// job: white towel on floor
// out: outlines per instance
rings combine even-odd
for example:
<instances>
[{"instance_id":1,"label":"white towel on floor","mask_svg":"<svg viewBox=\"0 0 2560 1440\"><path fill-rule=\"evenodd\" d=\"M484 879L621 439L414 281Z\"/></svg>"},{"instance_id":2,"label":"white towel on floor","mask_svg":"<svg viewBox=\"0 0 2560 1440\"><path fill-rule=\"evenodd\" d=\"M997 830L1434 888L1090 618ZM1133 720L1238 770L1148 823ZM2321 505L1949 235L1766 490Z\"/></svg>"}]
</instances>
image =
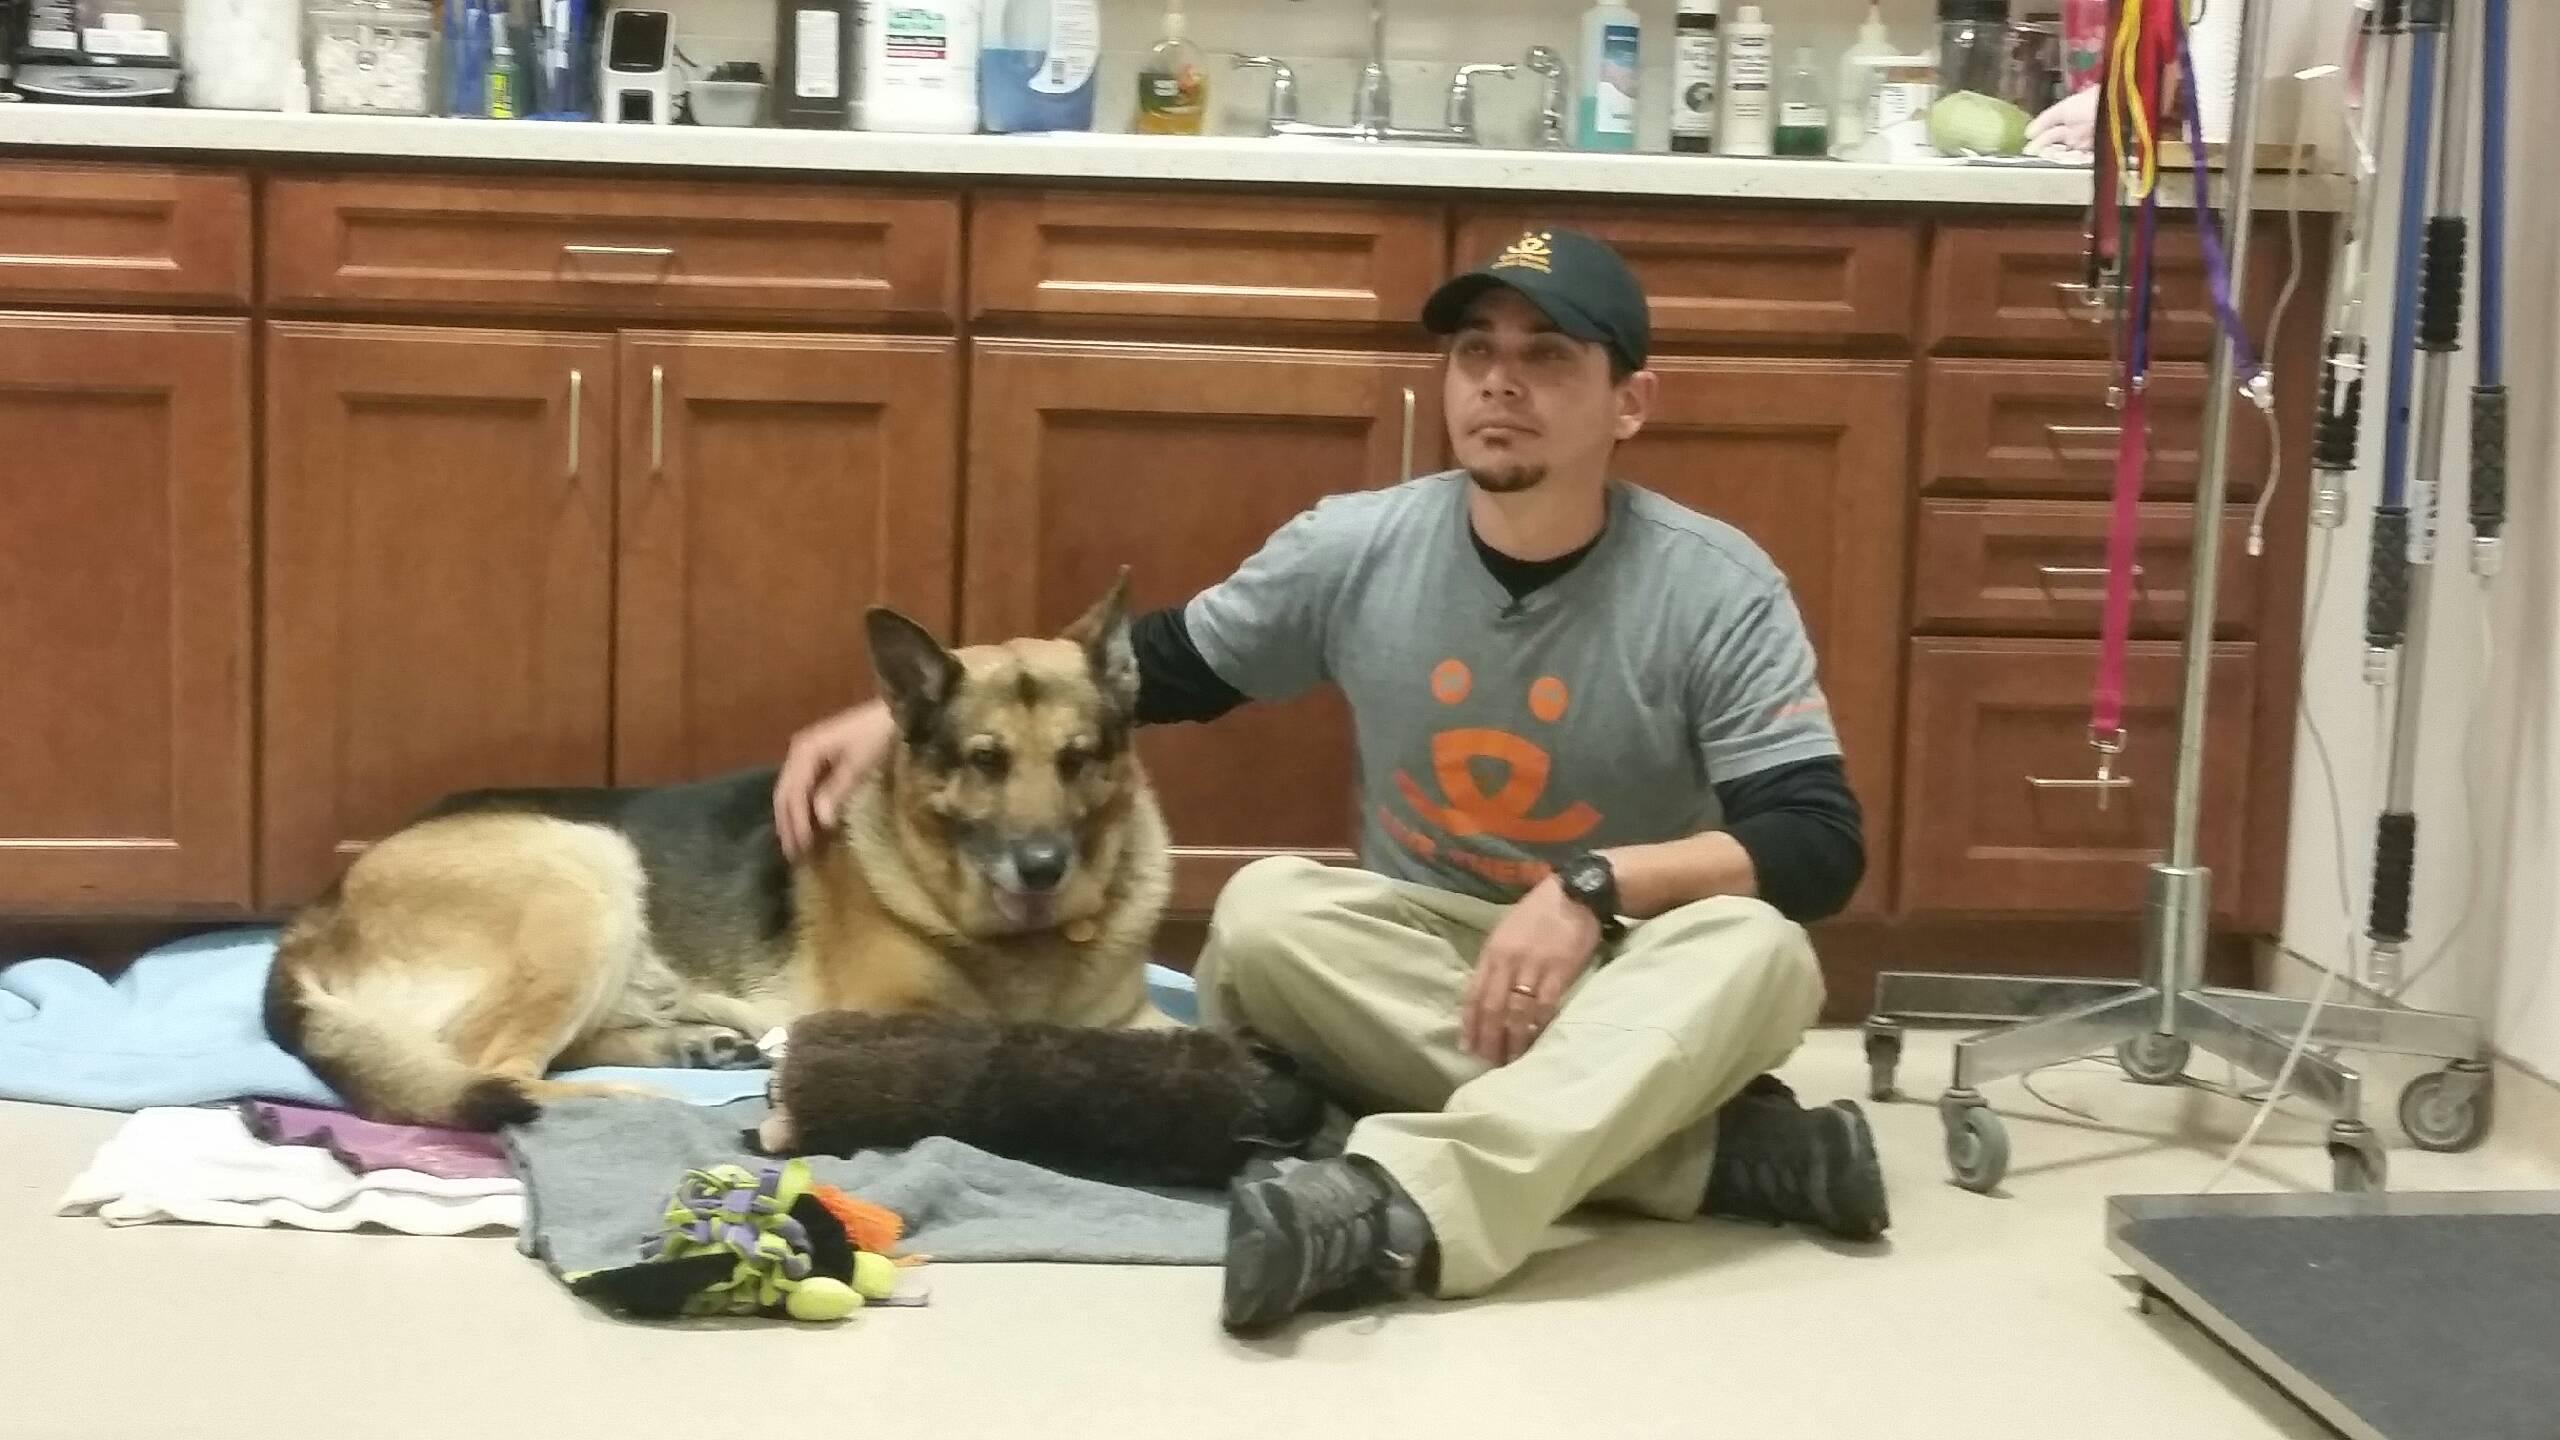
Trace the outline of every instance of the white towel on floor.
<instances>
[{"instance_id":1,"label":"white towel on floor","mask_svg":"<svg viewBox=\"0 0 2560 1440\"><path fill-rule=\"evenodd\" d=\"M519 1230L524 1220L523 1184L515 1178L450 1179L398 1168L355 1173L318 1145L269 1145L253 1136L233 1108L152 1107L135 1112L71 1184L56 1209L60 1215L96 1215L114 1225L177 1221L252 1227L276 1225L342 1232L369 1223L415 1235L457 1235L481 1229Z\"/></svg>"}]
</instances>

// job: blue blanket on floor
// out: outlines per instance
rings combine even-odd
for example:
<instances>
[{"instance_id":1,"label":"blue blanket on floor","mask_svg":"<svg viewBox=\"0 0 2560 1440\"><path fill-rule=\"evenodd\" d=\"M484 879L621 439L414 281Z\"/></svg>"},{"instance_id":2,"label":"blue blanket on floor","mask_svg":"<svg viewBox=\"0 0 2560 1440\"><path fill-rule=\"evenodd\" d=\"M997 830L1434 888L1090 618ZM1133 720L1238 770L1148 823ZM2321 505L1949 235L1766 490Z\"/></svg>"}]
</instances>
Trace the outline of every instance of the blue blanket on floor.
<instances>
[{"instance_id":1,"label":"blue blanket on floor","mask_svg":"<svg viewBox=\"0 0 2560 1440\"><path fill-rule=\"evenodd\" d=\"M0 1098L118 1110L258 1097L334 1107L342 1101L304 1065L268 1041L261 1019L261 996L279 932L271 927L246 927L189 937L148 952L113 982L69 960L38 958L0 969ZM725 1071L599 1067L562 1073L562 1078L644 1084L674 1097L712 1106L762 1094L767 1076L763 1070ZM1151 965L1148 985L1161 1009L1187 1023L1196 1017L1189 977Z\"/></svg>"}]
</instances>

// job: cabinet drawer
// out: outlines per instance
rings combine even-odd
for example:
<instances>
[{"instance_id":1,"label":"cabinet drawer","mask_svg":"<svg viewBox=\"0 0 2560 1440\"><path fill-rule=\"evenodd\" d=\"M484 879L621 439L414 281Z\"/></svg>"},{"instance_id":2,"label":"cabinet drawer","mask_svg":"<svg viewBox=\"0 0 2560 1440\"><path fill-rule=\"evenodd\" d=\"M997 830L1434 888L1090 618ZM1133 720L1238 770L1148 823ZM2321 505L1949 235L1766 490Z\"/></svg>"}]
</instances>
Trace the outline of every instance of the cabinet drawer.
<instances>
[{"instance_id":1,"label":"cabinet drawer","mask_svg":"<svg viewBox=\"0 0 2560 1440\"><path fill-rule=\"evenodd\" d=\"M1423 302L1442 277L1445 213L1439 206L1186 194L1141 195L1029 191L981 195L972 206L971 316L1191 318L1406 326L1416 322Z\"/></svg>"},{"instance_id":2,"label":"cabinet drawer","mask_svg":"<svg viewBox=\"0 0 2560 1440\"><path fill-rule=\"evenodd\" d=\"M2102 312L2085 308L2065 289L2083 279L2086 249L2079 225L2029 221L1942 226L1936 231L1928 288L1927 343L1932 350L1972 350L2026 354L2105 357L2110 353L2111 329ZM2152 314L2153 355L2160 358L2203 359L2213 339L2213 317L2199 240L2188 211L2162 213L2155 264L2158 299ZM2269 314L2284 273L2286 236L2281 225L2254 233L2242 309L2255 327Z\"/></svg>"},{"instance_id":3,"label":"cabinet drawer","mask_svg":"<svg viewBox=\"0 0 2560 1440\"><path fill-rule=\"evenodd\" d=\"M242 173L117 165L0 163L0 303L245 306L250 299L252 230L249 182Z\"/></svg>"},{"instance_id":4,"label":"cabinet drawer","mask_svg":"<svg viewBox=\"0 0 2560 1440\"><path fill-rule=\"evenodd\" d=\"M954 197L801 186L611 181L355 177L278 179L269 188L265 265L270 299L279 305L364 310L489 311L627 316L793 318L948 323L957 309L958 202Z\"/></svg>"},{"instance_id":5,"label":"cabinet drawer","mask_svg":"<svg viewBox=\"0 0 2560 1440\"><path fill-rule=\"evenodd\" d=\"M2092 502L1929 500L1921 504L1914 581L1914 626L1919 629L2095 636L2101 626L2110 507ZM2145 504L2138 523L2132 634L2175 638L2185 624L2190 602L2192 505ZM2253 631L2260 561L2244 550L2249 517L2245 507L2230 507L2223 518L2223 562L2215 631L2224 637L2245 638Z\"/></svg>"},{"instance_id":6,"label":"cabinet drawer","mask_svg":"<svg viewBox=\"0 0 2560 1440\"><path fill-rule=\"evenodd\" d=\"M1900 863L1904 909L1915 912L2139 913L2149 866L2165 851L2171 814L2181 659L2175 643L2139 642L2129 648L2125 709L2126 745L2111 769L2122 785L2090 787L2097 765L2086 731L2099 646L2090 641L1919 638L1912 643ZM2203 785L2208 802L2199 839L2203 862L2214 869L2214 911L2227 919L2247 890L2245 838L2256 658L2252 644L2223 643L2212 654Z\"/></svg>"},{"instance_id":7,"label":"cabinet drawer","mask_svg":"<svg viewBox=\"0 0 2560 1440\"><path fill-rule=\"evenodd\" d=\"M2106 362L1929 361L1922 459L1923 488L1938 493L2106 498L2112 494L2121 414L2106 404L2111 375ZM2143 486L2145 497L2192 497L2199 482L2206 373L2201 365L2173 364L2154 367L2149 386L2151 449ZM2265 425L2243 406L2232 415L2230 495L2253 498L2262 486L2267 456Z\"/></svg>"},{"instance_id":8,"label":"cabinet drawer","mask_svg":"<svg viewBox=\"0 0 2560 1440\"><path fill-rule=\"evenodd\" d=\"M1645 288L1655 340L1672 342L1775 338L1804 343L1904 341L1911 333L1920 248L1918 223L1896 219L1757 212L1734 218L1675 217L1633 210L1491 211L1462 213L1453 267L1462 270L1482 265L1536 223L1562 224L1596 236L1618 250Z\"/></svg>"}]
</instances>

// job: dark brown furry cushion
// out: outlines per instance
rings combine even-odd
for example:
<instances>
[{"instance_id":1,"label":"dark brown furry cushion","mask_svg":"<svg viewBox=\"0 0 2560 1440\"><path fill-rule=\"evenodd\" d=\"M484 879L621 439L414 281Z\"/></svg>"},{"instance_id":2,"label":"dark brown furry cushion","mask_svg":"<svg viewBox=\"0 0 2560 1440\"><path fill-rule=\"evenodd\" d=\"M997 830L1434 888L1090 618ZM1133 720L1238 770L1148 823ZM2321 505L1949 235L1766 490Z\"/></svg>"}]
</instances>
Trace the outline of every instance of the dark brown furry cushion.
<instances>
[{"instance_id":1,"label":"dark brown furry cushion","mask_svg":"<svg viewBox=\"0 0 2560 1440\"><path fill-rule=\"evenodd\" d=\"M774 1081L774 1116L759 1134L764 1148L776 1153L848 1154L862 1149L902 1147L936 1134L1046 1168L1126 1184L1220 1187L1256 1155L1294 1151L1322 1122L1323 1099L1278 1057L1216 1032L1189 1029L1121 1030L922 1014L882 1015L825 1011L794 1023Z\"/></svg>"}]
</instances>

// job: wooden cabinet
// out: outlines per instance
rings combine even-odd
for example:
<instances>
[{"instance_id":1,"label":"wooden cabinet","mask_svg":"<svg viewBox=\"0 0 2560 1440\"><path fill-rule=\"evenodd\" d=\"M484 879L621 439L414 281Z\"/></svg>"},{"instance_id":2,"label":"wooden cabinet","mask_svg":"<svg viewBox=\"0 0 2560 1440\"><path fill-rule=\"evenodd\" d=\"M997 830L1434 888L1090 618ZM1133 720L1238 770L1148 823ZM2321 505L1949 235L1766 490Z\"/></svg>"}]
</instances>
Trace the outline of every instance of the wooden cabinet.
<instances>
[{"instance_id":1,"label":"wooden cabinet","mask_svg":"<svg viewBox=\"0 0 2560 1440\"><path fill-rule=\"evenodd\" d=\"M2137 641L2127 660L2124 751L2110 767L2109 785L2096 784L2097 756L2088 742L2088 700L2099 647L2087 641L1924 638L1914 643L1910 687L1908 820L1902 832L1902 905L1911 912L2139 913L2148 866L2163 855L2171 817L2181 663L2177 644ZM2248 644L2222 644L2211 659L2203 787L2207 795L2240 795L2250 774L2255 654ZM2198 845L2214 873L2214 912L2228 920L2248 890L2250 857L2244 805L2207 806Z\"/></svg>"},{"instance_id":2,"label":"wooden cabinet","mask_svg":"<svg viewBox=\"0 0 2560 1440\"><path fill-rule=\"evenodd\" d=\"M1900 594L1905 558L1907 365L1901 363L1671 358L1657 361L1657 401L1643 431L1621 451L1621 474L1741 530L1767 552L1786 577L1820 660L1822 678L1869 838L1869 874L1854 903L1864 912L1889 904L1898 761L1895 739L1902 630Z\"/></svg>"},{"instance_id":3,"label":"wooden cabinet","mask_svg":"<svg viewBox=\"0 0 2560 1440\"><path fill-rule=\"evenodd\" d=\"M957 482L953 409L959 360L951 340L633 332L620 340L613 774L618 783L659 783L777 761L795 730L873 688L861 616L870 604L889 603L946 637L953 623Z\"/></svg>"},{"instance_id":4,"label":"wooden cabinet","mask_svg":"<svg viewBox=\"0 0 2560 1440\"><path fill-rule=\"evenodd\" d=\"M2108 405L2110 369L2103 361L1932 360L1927 366L1922 486L1935 494L2038 494L2105 499L2112 495L2124 415ZM2148 391L2150 448L2144 479L2145 498L2191 498L2199 481L2206 371L2197 364L2162 364L2155 368ZM2251 410L2238 406L2232 418L2229 492L2235 500L2255 497L2265 477L2268 428Z\"/></svg>"},{"instance_id":5,"label":"wooden cabinet","mask_svg":"<svg viewBox=\"0 0 2560 1440\"><path fill-rule=\"evenodd\" d=\"M599 783L608 779L608 689L611 633L615 347L609 337L535 332L275 325L269 343L261 899L288 904L319 890L353 852L448 790L489 785Z\"/></svg>"},{"instance_id":6,"label":"wooden cabinet","mask_svg":"<svg viewBox=\"0 0 2560 1440\"><path fill-rule=\"evenodd\" d=\"M574 179L295 176L270 183L264 271L272 303L302 309L424 312L431 317L486 311L675 319L789 318L948 324L956 312L959 282L958 201L950 196L806 185Z\"/></svg>"},{"instance_id":7,"label":"wooden cabinet","mask_svg":"<svg viewBox=\"0 0 2560 1440\"><path fill-rule=\"evenodd\" d=\"M2098 633L2104 600L2110 506L2086 502L2015 500L1988 501L1930 498L1921 503L1914 563L1914 626L1925 631L2090 635ZM2130 634L2157 639L2181 635L2191 599L2193 506L2150 503L2141 507L2136 529ZM2219 635L2244 639L2258 626L2258 579L2265 562L2245 551L2250 512L2236 505L2225 509L2216 629Z\"/></svg>"},{"instance_id":8,"label":"wooden cabinet","mask_svg":"<svg viewBox=\"0 0 2560 1440\"><path fill-rule=\"evenodd\" d=\"M0 684L0 907L39 912L245 907L250 898L251 621L249 343L246 321L0 315Z\"/></svg>"},{"instance_id":9,"label":"wooden cabinet","mask_svg":"<svg viewBox=\"0 0 2560 1440\"><path fill-rule=\"evenodd\" d=\"M1485 264L1521 233L1542 223L1566 225L1597 237L1618 251L1645 289L1655 344L1734 342L1831 347L1904 342L1913 327L1921 228L1913 219L1887 214L1790 213L1781 211L1701 212L1694 208L1521 207L1466 212L1458 225L1454 267L1464 270Z\"/></svg>"},{"instance_id":10,"label":"wooden cabinet","mask_svg":"<svg viewBox=\"0 0 2560 1440\"><path fill-rule=\"evenodd\" d=\"M1390 483L1399 476L1409 413L1416 472L1438 469L1442 431L1435 357L1392 353L983 340L973 349L962 631L973 642L1056 630L1103 593L1119 566L1129 565L1134 608L1176 604L1230 574L1288 519L1326 494ZM1254 858L1283 851L1346 858L1355 834L1351 738L1344 706L1329 690L1280 705L1247 707L1208 726L1150 727L1139 741L1179 850L1176 906L1206 910L1227 875Z\"/></svg>"},{"instance_id":11,"label":"wooden cabinet","mask_svg":"<svg viewBox=\"0 0 2560 1440\"><path fill-rule=\"evenodd\" d=\"M1078 317L1411 325L1442 274L1445 216L1438 206L1366 200L1195 194L1114 195L1051 191L982 194L973 208L972 318L1019 317L1054 321Z\"/></svg>"},{"instance_id":12,"label":"wooden cabinet","mask_svg":"<svg viewBox=\"0 0 2560 1440\"><path fill-rule=\"evenodd\" d=\"M235 171L145 166L12 162L0 165L0 303L70 305L237 306L250 298L252 241L250 184L247 175Z\"/></svg>"}]
</instances>

